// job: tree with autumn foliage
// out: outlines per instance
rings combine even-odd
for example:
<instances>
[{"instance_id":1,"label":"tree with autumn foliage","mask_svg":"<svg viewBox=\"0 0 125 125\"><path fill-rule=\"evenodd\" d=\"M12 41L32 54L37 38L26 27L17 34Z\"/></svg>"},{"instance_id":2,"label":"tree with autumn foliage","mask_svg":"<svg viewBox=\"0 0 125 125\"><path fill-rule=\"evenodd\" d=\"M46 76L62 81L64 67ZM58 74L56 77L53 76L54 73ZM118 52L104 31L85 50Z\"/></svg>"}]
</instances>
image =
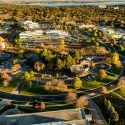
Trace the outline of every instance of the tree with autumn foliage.
<instances>
[{"instance_id":1,"label":"tree with autumn foliage","mask_svg":"<svg viewBox=\"0 0 125 125\"><path fill-rule=\"evenodd\" d=\"M78 100L77 101L75 106L77 107L75 108L82 108L87 106L88 104L88 98L85 96L80 96Z\"/></svg>"},{"instance_id":2,"label":"tree with autumn foliage","mask_svg":"<svg viewBox=\"0 0 125 125\"><path fill-rule=\"evenodd\" d=\"M98 76L100 80L104 80L107 76L107 74L105 70L103 69L101 69L100 71L99 69Z\"/></svg>"},{"instance_id":3,"label":"tree with autumn foliage","mask_svg":"<svg viewBox=\"0 0 125 125\"><path fill-rule=\"evenodd\" d=\"M43 64L41 61L37 61L34 65L34 69L37 71L40 71L45 68L44 62Z\"/></svg>"},{"instance_id":4,"label":"tree with autumn foliage","mask_svg":"<svg viewBox=\"0 0 125 125\"><path fill-rule=\"evenodd\" d=\"M74 93L71 92L67 94L66 99L66 103L68 103L75 102L77 99L77 95L78 94Z\"/></svg>"}]
</instances>

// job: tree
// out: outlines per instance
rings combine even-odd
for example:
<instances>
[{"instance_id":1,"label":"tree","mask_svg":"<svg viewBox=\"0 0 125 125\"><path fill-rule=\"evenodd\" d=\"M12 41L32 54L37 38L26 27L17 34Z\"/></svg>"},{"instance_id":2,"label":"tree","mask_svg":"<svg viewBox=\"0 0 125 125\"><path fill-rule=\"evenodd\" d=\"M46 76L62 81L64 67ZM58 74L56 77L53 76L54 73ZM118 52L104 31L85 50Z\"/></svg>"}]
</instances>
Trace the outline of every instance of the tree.
<instances>
[{"instance_id":1,"label":"tree","mask_svg":"<svg viewBox=\"0 0 125 125\"><path fill-rule=\"evenodd\" d=\"M40 102L40 108L41 110L45 110L46 106L44 102Z\"/></svg>"},{"instance_id":2,"label":"tree","mask_svg":"<svg viewBox=\"0 0 125 125\"><path fill-rule=\"evenodd\" d=\"M117 88L124 89L125 89L125 77L121 77L118 82L117 86L119 87Z\"/></svg>"},{"instance_id":3,"label":"tree","mask_svg":"<svg viewBox=\"0 0 125 125\"><path fill-rule=\"evenodd\" d=\"M42 48L44 48L44 43L41 43L40 46Z\"/></svg>"},{"instance_id":4,"label":"tree","mask_svg":"<svg viewBox=\"0 0 125 125\"><path fill-rule=\"evenodd\" d=\"M100 80L104 80L105 79L107 75L105 70L104 69L100 69L102 70L99 70L98 76Z\"/></svg>"},{"instance_id":5,"label":"tree","mask_svg":"<svg viewBox=\"0 0 125 125\"><path fill-rule=\"evenodd\" d=\"M27 72L25 72L23 76L23 78L25 81L29 81L31 78L30 74Z\"/></svg>"},{"instance_id":6,"label":"tree","mask_svg":"<svg viewBox=\"0 0 125 125\"><path fill-rule=\"evenodd\" d=\"M76 62L79 62L80 58L81 57L79 52L77 51L76 50L74 55Z\"/></svg>"},{"instance_id":7,"label":"tree","mask_svg":"<svg viewBox=\"0 0 125 125\"><path fill-rule=\"evenodd\" d=\"M120 45L118 49L120 52L123 52L125 49L123 45Z\"/></svg>"},{"instance_id":8,"label":"tree","mask_svg":"<svg viewBox=\"0 0 125 125\"><path fill-rule=\"evenodd\" d=\"M8 87L9 85L9 81L5 80L3 82L3 87Z\"/></svg>"},{"instance_id":9,"label":"tree","mask_svg":"<svg viewBox=\"0 0 125 125\"><path fill-rule=\"evenodd\" d=\"M38 71L39 71L45 68L45 67L44 63L43 63L39 61L37 61L34 65L34 69Z\"/></svg>"},{"instance_id":10,"label":"tree","mask_svg":"<svg viewBox=\"0 0 125 125\"><path fill-rule=\"evenodd\" d=\"M11 69L16 71L21 69L21 65L19 64L14 64L11 68Z\"/></svg>"},{"instance_id":11,"label":"tree","mask_svg":"<svg viewBox=\"0 0 125 125\"><path fill-rule=\"evenodd\" d=\"M117 65L119 60L119 55L117 53L113 53L112 56L112 63L115 65Z\"/></svg>"},{"instance_id":12,"label":"tree","mask_svg":"<svg viewBox=\"0 0 125 125\"><path fill-rule=\"evenodd\" d=\"M63 80L55 79L52 80L47 82L46 81L46 85L44 85L44 89L47 91L48 91L55 92L53 91L62 92L69 92L67 85L65 84Z\"/></svg>"},{"instance_id":13,"label":"tree","mask_svg":"<svg viewBox=\"0 0 125 125\"><path fill-rule=\"evenodd\" d=\"M40 49L38 48L36 48L35 51L36 54L40 54Z\"/></svg>"},{"instance_id":14,"label":"tree","mask_svg":"<svg viewBox=\"0 0 125 125\"><path fill-rule=\"evenodd\" d=\"M35 73L32 71L30 71L30 76L33 80L35 76Z\"/></svg>"},{"instance_id":15,"label":"tree","mask_svg":"<svg viewBox=\"0 0 125 125\"><path fill-rule=\"evenodd\" d=\"M82 86L82 82L79 77L77 77L73 79L73 85L75 89L80 89Z\"/></svg>"},{"instance_id":16,"label":"tree","mask_svg":"<svg viewBox=\"0 0 125 125\"><path fill-rule=\"evenodd\" d=\"M24 51L22 48L20 51L19 49L18 55L21 59L23 57Z\"/></svg>"},{"instance_id":17,"label":"tree","mask_svg":"<svg viewBox=\"0 0 125 125\"><path fill-rule=\"evenodd\" d=\"M107 89L104 85L102 88L101 86L101 93L106 94L107 93Z\"/></svg>"},{"instance_id":18,"label":"tree","mask_svg":"<svg viewBox=\"0 0 125 125\"><path fill-rule=\"evenodd\" d=\"M77 94L75 93L71 93L71 92L67 94L66 99L66 103L68 103L75 102L77 99Z\"/></svg>"},{"instance_id":19,"label":"tree","mask_svg":"<svg viewBox=\"0 0 125 125\"><path fill-rule=\"evenodd\" d=\"M59 43L59 45L65 45L65 43L64 39L61 39Z\"/></svg>"},{"instance_id":20,"label":"tree","mask_svg":"<svg viewBox=\"0 0 125 125\"><path fill-rule=\"evenodd\" d=\"M65 64L64 63L60 58L59 60L58 58L57 63L56 65L58 70L62 70L60 69L64 68Z\"/></svg>"},{"instance_id":21,"label":"tree","mask_svg":"<svg viewBox=\"0 0 125 125\"><path fill-rule=\"evenodd\" d=\"M20 39L16 39L15 41L17 46L21 47L22 43L22 40Z\"/></svg>"},{"instance_id":22,"label":"tree","mask_svg":"<svg viewBox=\"0 0 125 125\"><path fill-rule=\"evenodd\" d=\"M95 30L93 33L93 37L97 37L97 32Z\"/></svg>"},{"instance_id":23,"label":"tree","mask_svg":"<svg viewBox=\"0 0 125 125\"><path fill-rule=\"evenodd\" d=\"M60 73L56 73L56 78L59 78L60 75L58 74Z\"/></svg>"},{"instance_id":24,"label":"tree","mask_svg":"<svg viewBox=\"0 0 125 125\"><path fill-rule=\"evenodd\" d=\"M88 98L85 96L79 96L81 97L77 100L76 104L76 108L82 108L88 105Z\"/></svg>"},{"instance_id":25,"label":"tree","mask_svg":"<svg viewBox=\"0 0 125 125\"><path fill-rule=\"evenodd\" d=\"M7 87L8 86L10 81L11 81L12 78L6 73L4 73L6 72L2 73L1 72L0 77L3 82L3 87Z\"/></svg>"},{"instance_id":26,"label":"tree","mask_svg":"<svg viewBox=\"0 0 125 125\"><path fill-rule=\"evenodd\" d=\"M19 63L19 60L18 59L14 59L12 63L14 64L12 65L14 65Z\"/></svg>"},{"instance_id":27,"label":"tree","mask_svg":"<svg viewBox=\"0 0 125 125\"><path fill-rule=\"evenodd\" d=\"M44 102L36 100L33 102L33 108L37 110L45 110L46 106Z\"/></svg>"},{"instance_id":28,"label":"tree","mask_svg":"<svg viewBox=\"0 0 125 125\"><path fill-rule=\"evenodd\" d=\"M74 58L73 60L72 56L68 55L66 59L66 65L69 66L73 64L74 64Z\"/></svg>"},{"instance_id":29,"label":"tree","mask_svg":"<svg viewBox=\"0 0 125 125\"><path fill-rule=\"evenodd\" d=\"M110 118L112 122L117 122L119 120L119 116L115 109L111 103L109 99L108 101L105 97L104 101L104 105L105 105L107 109L110 114Z\"/></svg>"}]
</instances>

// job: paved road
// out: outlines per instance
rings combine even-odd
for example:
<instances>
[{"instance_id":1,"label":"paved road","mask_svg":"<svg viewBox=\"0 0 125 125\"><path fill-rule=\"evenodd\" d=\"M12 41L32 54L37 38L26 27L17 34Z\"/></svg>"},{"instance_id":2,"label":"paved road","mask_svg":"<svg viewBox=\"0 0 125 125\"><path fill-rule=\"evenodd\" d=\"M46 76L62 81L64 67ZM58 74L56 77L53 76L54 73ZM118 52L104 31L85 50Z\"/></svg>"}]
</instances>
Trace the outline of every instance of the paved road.
<instances>
[{"instance_id":1,"label":"paved road","mask_svg":"<svg viewBox=\"0 0 125 125\"><path fill-rule=\"evenodd\" d=\"M88 101L89 102L88 106L92 109L94 110L91 110L92 115L94 119L96 125L107 125L107 124L98 106L89 98Z\"/></svg>"},{"instance_id":2,"label":"paved road","mask_svg":"<svg viewBox=\"0 0 125 125\"><path fill-rule=\"evenodd\" d=\"M15 91L11 92L11 94L15 94L13 95L19 94L20 90L21 91L25 84L26 83L23 82L19 83ZM5 99L3 99L0 103L0 109L1 111L4 107L5 109L6 104L11 102L11 100Z\"/></svg>"}]
</instances>

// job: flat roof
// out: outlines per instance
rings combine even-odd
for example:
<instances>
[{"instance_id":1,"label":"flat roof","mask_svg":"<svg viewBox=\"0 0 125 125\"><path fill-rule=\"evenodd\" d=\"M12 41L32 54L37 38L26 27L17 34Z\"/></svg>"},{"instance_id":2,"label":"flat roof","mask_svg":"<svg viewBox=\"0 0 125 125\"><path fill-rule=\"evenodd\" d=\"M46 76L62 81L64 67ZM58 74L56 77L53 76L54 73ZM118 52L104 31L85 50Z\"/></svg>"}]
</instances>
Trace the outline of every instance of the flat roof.
<instances>
[{"instance_id":1,"label":"flat roof","mask_svg":"<svg viewBox=\"0 0 125 125\"><path fill-rule=\"evenodd\" d=\"M38 124L47 123L58 122L62 122L60 121L67 123L67 124L63 124L65 125L69 125L68 124L69 123L73 123L72 122L76 124L77 125L89 125L85 123L87 123L87 120L85 118L83 109L78 108L76 109L61 110L57 111L42 112L36 113L24 114L10 115L0 116L0 123L4 123L4 125L9 124L7 123L11 123L19 125L25 125Z\"/></svg>"}]
</instances>

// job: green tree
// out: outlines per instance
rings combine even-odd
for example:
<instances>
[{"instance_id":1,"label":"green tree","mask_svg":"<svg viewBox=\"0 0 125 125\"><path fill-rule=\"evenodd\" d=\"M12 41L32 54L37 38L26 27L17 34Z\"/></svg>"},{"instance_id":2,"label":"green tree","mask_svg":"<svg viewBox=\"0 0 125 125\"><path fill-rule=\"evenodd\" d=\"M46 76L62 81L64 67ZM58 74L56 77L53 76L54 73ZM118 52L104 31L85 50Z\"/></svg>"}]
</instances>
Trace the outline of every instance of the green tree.
<instances>
[{"instance_id":1,"label":"green tree","mask_svg":"<svg viewBox=\"0 0 125 125\"><path fill-rule=\"evenodd\" d=\"M74 55L76 62L79 62L80 58L81 57L79 52L77 51L76 50Z\"/></svg>"},{"instance_id":2,"label":"green tree","mask_svg":"<svg viewBox=\"0 0 125 125\"><path fill-rule=\"evenodd\" d=\"M104 69L100 69L102 70L99 70L98 76L100 80L101 80L105 79L107 75L105 70Z\"/></svg>"},{"instance_id":3,"label":"green tree","mask_svg":"<svg viewBox=\"0 0 125 125\"><path fill-rule=\"evenodd\" d=\"M82 82L79 77L77 77L73 79L73 85L75 89L80 89L82 86Z\"/></svg>"},{"instance_id":4,"label":"green tree","mask_svg":"<svg viewBox=\"0 0 125 125\"><path fill-rule=\"evenodd\" d=\"M120 45L118 49L120 52L123 52L125 49L123 45Z\"/></svg>"},{"instance_id":5,"label":"green tree","mask_svg":"<svg viewBox=\"0 0 125 125\"><path fill-rule=\"evenodd\" d=\"M58 58L57 63L56 65L58 70L62 70L60 69L64 68L65 64L64 63L60 58L59 60Z\"/></svg>"},{"instance_id":6,"label":"green tree","mask_svg":"<svg viewBox=\"0 0 125 125\"><path fill-rule=\"evenodd\" d=\"M20 51L19 49L18 55L21 59L23 57L24 51L22 48Z\"/></svg>"},{"instance_id":7,"label":"green tree","mask_svg":"<svg viewBox=\"0 0 125 125\"><path fill-rule=\"evenodd\" d=\"M22 45L22 40L20 39L16 39L15 42L17 46L21 47Z\"/></svg>"},{"instance_id":8,"label":"green tree","mask_svg":"<svg viewBox=\"0 0 125 125\"><path fill-rule=\"evenodd\" d=\"M35 76L35 75L34 71L30 71L29 74L30 72L30 76L33 80Z\"/></svg>"},{"instance_id":9,"label":"green tree","mask_svg":"<svg viewBox=\"0 0 125 125\"><path fill-rule=\"evenodd\" d=\"M93 33L93 37L97 37L97 32L95 30Z\"/></svg>"},{"instance_id":10,"label":"green tree","mask_svg":"<svg viewBox=\"0 0 125 125\"><path fill-rule=\"evenodd\" d=\"M56 73L56 78L59 78L60 75L58 74L60 73Z\"/></svg>"},{"instance_id":11,"label":"green tree","mask_svg":"<svg viewBox=\"0 0 125 125\"><path fill-rule=\"evenodd\" d=\"M42 48L44 48L44 43L41 43L40 46Z\"/></svg>"},{"instance_id":12,"label":"green tree","mask_svg":"<svg viewBox=\"0 0 125 125\"><path fill-rule=\"evenodd\" d=\"M19 62L19 60L17 59L15 59L12 61L13 65L20 63Z\"/></svg>"},{"instance_id":13,"label":"green tree","mask_svg":"<svg viewBox=\"0 0 125 125\"><path fill-rule=\"evenodd\" d=\"M36 48L35 51L36 54L40 54L40 49L38 48Z\"/></svg>"},{"instance_id":14,"label":"green tree","mask_svg":"<svg viewBox=\"0 0 125 125\"><path fill-rule=\"evenodd\" d=\"M23 76L23 78L25 81L29 81L31 78L30 74L27 72L25 72Z\"/></svg>"},{"instance_id":15,"label":"green tree","mask_svg":"<svg viewBox=\"0 0 125 125\"><path fill-rule=\"evenodd\" d=\"M66 59L66 65L69 66L73 64L74 62L73 58L71 57L73 56L68 55Z\"/></svg>"}]
</instances>

